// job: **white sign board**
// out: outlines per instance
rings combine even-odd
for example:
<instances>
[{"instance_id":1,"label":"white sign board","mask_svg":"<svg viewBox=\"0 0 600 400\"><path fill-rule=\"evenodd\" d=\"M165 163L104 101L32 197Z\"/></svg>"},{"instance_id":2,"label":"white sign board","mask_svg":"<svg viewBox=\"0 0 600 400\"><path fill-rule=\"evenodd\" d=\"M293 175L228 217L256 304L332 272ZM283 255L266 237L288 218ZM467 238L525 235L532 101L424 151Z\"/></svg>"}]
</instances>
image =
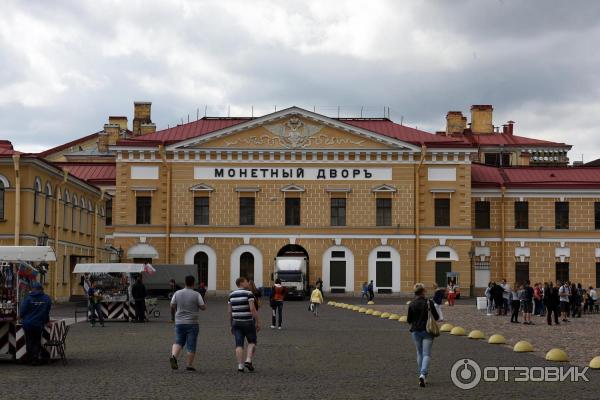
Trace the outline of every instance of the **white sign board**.
<instances>
[{"instance_id":1,"label":"white sign board","mask_svg":"<svg viewBox=\"0 0 600 400\"><path fill-rule=\"evenodd\" d=\"M450 168L428 167L428 180L431 181L452 181L452 182L456 181L456 168Z\"/></svg>"},{"instance_id":2,"label":"white sign board","mask_svg":"<svg viewBox=\"0 0 600 400\"><path fill-rule=\"evenodd\" d=\"M199 180L217 180L221 179L226 180L371 180L375 181L392 180L392 168L362 168L358 167L340 168L301 168L295 167L291 168L281 167L254 167L250 168L242 167L194 167L194 179Z\"/></svg>"},{"instance_id":3,"label":"white sign board","mask_svg":"<svg viewBox=\"0 0 600 400\"><path fill-rule=\"evenodd\" d=\"M153 180L159 178L159 171L158 166L131 166L131 179L136 179Z\"/></svg>"}]
</instances>

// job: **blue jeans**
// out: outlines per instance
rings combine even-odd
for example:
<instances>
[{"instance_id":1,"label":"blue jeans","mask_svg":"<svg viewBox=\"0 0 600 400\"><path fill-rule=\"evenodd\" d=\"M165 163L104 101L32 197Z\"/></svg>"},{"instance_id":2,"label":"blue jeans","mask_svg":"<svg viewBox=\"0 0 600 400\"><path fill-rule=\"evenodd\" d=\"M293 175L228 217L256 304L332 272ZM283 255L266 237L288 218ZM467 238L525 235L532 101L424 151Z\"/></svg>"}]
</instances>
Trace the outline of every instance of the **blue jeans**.
<instances>
[{"instance_id":1,"label":"blue jeans","mask_svg":"<svg viewBox=\"0 0 600 400\"><path fill-rule=\"evenodd\" d=\"M176 324L175 327L176 340L176 344L182 347L185 347L188 353L195 353L196 351L198 333L199 333L199 324Z\"/></svg>"},{"instance_id":2,"label":"blue jeans","mask_svg":"<svg viewBox=\"0 0 600 400\"><path fill-rule=\"evenodd\" d=\"M412 334L412 338L416 348L417 352L417 362L419 370L419 375L427 376L430 360L431 352L433 341L433 337L426 331L413 331Z\"/></svg>"}]
</instances>

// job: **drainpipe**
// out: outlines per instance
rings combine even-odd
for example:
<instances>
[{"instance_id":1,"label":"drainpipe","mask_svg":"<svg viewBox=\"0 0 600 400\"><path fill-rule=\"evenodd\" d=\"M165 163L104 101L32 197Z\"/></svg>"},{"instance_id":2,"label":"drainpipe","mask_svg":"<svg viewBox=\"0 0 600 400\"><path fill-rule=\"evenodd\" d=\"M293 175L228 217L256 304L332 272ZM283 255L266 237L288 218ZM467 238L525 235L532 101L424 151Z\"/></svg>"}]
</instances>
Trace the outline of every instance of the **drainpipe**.
<instances>
[{"instance_id":1,"label":"drainpipe","mask_svg":"<svg viewBox=\"0 0 600 400\"><path fill-rule=\"evenodd\" d=\"M67 181L68 175L68 171L63 169L63 179L58 185L55 198L56 203L55 206L55 227L54 248L56 259L55 266L52 273L53 279L53 283L52 287L53 297L55 300L57 297L57 289L58 281L57 272L59 261L61 258L59 252L60 247L59 244L59 220L60 222L59 214L60 206L58 196L58 192L62 189L64 185ZM62 266L65 268L65 265Z\"/></svg>"},{"instance_id":2,"label":"drainpipe","mask_svg":"<svg viewBox=\"0 0 600 400\"><path fill-rule=\"evenodd\" d=\"M415 171L415 176L414 180L415 190L414 219L415 245L415 261L413 275L415 283L420 281L420 226L419 222L420 218L420 170L425 160L427 149L426 145L422 145L421 150L421 157L418 165Z\"/></svg>"},{"instance_id":3,"label":"drainpipe","mask_svg":"<svg viewBox=\"0 0 600 400\"><path fill-rule=\"evenodd\" d=\"M501 188L501 270L500 268L501 274L501 280L505 275L505 193L506 189L503 185Z\"/></svg>"},{"instance_id":4,"label":"drainpipe","mask_svg":"<svg viewBox=\"0 0 600 400\"><path fill-rule=\"evenodd\" d=\"M166 248L165 263L168 264L170 263L170 246L171 224L171 169L169 164L167 160L166 152L163 145L159 145L159 153L162 161L167 171L167 196L166 201L167 205L166 228Z\"/></svg>"},{"instance_id":5,"label":"drainpipe","mask_svg":"<svg viewBox=\"0 0 600 400\"><path fill-rule=\"evenodd\" d=\"M20 204L21 202L21 194L20 171L20 154L14 154L13 157L14 166L15 174L15 210L14 243L15 246L19 246L20 242L21 208Z\"/></svg>"}]
</instances>

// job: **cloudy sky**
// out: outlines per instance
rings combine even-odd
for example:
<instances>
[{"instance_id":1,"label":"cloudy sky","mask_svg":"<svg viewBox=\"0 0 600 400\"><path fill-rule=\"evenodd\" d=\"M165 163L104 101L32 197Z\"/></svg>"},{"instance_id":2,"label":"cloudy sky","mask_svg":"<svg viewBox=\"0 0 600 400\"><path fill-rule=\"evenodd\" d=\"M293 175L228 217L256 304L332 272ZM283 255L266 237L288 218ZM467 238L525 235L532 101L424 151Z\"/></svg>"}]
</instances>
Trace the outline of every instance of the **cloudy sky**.
<instances>
[{"instance_id":1,"label":"cloudy sky","mask_svg":"<svg viewBox=\"0 0 600 400\"><path fill-rule=\"evenodd\" d=\"M300 1L218 0L214 1L84 0L2 0L0 19L0 139L10 139L20 151L38 151L99 130L110 115L132 115L134 100L153 101L153 120L160 129L208 111L210 116L237 115L259 115L294 104L335 116L338 105L343 116L359 116L362 106L364 115L382 116L384 107L390 107L391 118L430 131L443 129L447 110L468 112L470 104L494 104L494 121L498 126L510 119L516 120L516 134L565 142L575 145L569 157L588 161L600 156L600 1L455 0L451 1L337 1L307 0Z\"/></svg>"}]
</instances>

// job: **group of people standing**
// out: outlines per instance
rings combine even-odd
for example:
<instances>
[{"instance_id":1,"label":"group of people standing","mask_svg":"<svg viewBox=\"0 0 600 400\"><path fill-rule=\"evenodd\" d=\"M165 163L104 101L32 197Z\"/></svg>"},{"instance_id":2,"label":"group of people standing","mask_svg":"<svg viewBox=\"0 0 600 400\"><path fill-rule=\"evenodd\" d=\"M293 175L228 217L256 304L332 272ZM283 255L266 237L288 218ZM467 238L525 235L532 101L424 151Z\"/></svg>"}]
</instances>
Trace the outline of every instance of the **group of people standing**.
<instances>
[{"instance_id":1,"label":"group of people standing","mask_svg":"<svg viewBox=\"0 0 600 400\"><path fill-rule=\"evenodd\" d=\"M555 324L559 324L559 312L562 322L569 322L569 318L581 317L582 312L595 312L598 296L597 292L591 285L587 290L582 287L581 283L577 284L568 281L564 282L558 281L554 284L553 282L536 283L532 286L529 280L522 284L515 283L512 287L503 279L501 283L489 282L485 292L487 299L487 315L493 315L495 309L497 315L507 315L510 309L512 323L519 323L519 313L522 312L525 325L534 325L531 315L546 316L548 325L552 325L552 319Z\"/></svg>"}]
</instances>

